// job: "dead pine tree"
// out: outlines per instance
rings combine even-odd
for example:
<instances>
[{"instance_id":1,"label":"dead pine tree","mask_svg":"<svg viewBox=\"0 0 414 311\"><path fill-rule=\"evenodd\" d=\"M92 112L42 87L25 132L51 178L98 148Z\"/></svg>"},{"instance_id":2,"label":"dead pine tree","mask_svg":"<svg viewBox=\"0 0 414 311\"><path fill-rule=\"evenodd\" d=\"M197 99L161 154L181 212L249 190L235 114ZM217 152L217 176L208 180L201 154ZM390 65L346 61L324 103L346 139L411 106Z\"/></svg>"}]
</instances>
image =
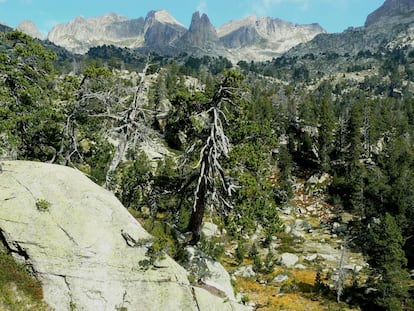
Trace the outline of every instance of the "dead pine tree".
<instances>
[{"instance_id":1,"label":"dead pine tree","mask_svg":"<svg viewBox=\"0 0 414 311\"><path fill-rule=\"evenodd\" d=\"M145 96L144 83L147 75L147 71L150 66L149 56L147 62L141 74L141 78L137 86L134 96L134 98L130 106L120 113L112 117L117 119L116 125L110 130L118 135L118 143L107 172L106 175L106 186L109 190L111 187L111 182L112 174L114 173L122 159L129 144L135 147L138 141L149 141L148 131L149 131L145 124L145 113L153 113L153 112L143 108L143 104Z\"/></svg>"},{"instance_id":2,"label":"dead pine tree","mask_svg":"<svg viewBox=\"0 0 414 311\"><path fill-rule=\"evenodd\" d=\"M202 138L201 145L201 149L199 153L199 160L196 166L197 170L197 175L195 179L197 181L194 193L194 199L191 216L187 230L192 234L189 244L194 245L199 242L201 234L201 228L206 208L209 204L213 205L218 213L223 216L227 215L232 206L230 198L235 186L229 181L221 164L221 159L228 156L230 145L228 137L226 136L224 126L227 121L225 104L235 105L236 92L242 79L242 75L235 71L230 71L225 74L223 79L219 85L210 102L202 106L206 108L196 115L204 120L206 135ZM189 150L194 150L194 146L190 146Z\"/></svg>"},{"instance_id":3,"label":"dead pine tree","mask_svg":"<svg viewBox=\"0 0 414 311\"><path fill-rule=\"evenodd\" d=\"M338 303L340 303L341 296L342 296L345 285L345 283L347 275L346 264L348 259L349 243L349 238L347 237L346 236L341 247L341 254L337 269L338 269L337 278L335 281L334 285L336 292L336 298Z\"/></svg>"}]
</instances>

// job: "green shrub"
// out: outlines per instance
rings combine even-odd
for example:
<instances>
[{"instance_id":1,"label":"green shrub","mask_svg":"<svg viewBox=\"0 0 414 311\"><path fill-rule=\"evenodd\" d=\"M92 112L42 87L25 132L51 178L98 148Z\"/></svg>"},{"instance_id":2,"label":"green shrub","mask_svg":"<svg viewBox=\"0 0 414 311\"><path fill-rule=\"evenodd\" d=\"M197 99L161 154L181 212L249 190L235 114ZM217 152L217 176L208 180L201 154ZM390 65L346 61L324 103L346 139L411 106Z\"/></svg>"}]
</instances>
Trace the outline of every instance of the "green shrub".
<instances>
[{"instance_id":1,"label":"green shrub","mask_svg":"<svg viewBox=\"0 0 414 311\"><path fill-rule=\"evenodd\" d=\"M222 239L222 238L217 237L213 237L209 240L202 234L200 241L200 250L201 250L208 255L214 259L214 260L219 261L222 256L223 256L225 251L224 246Z\"/></svg>"},{"instance_id":2,"label":"green shrub","mask_svg":"<svg viewBox=\"0 0 414 311\"><path fill-rule=\"evenodd\" d=\"M39 211L46 211L50 210L51 206L51 203L48 201L44 199L37 199L36 202L36 206Z\"/></svg>"},{"instance_id":3,"label":"green shrub","mask_svg":"<svg viewBox=\"0 0 414 311\"><path fill-rule=\"evenodd\" d=\"M247 252L247 248L245 243L243 241L239 241L237 247L235 251L236 260L239 265L242 263Z\"/></svg>"}]
</instances>

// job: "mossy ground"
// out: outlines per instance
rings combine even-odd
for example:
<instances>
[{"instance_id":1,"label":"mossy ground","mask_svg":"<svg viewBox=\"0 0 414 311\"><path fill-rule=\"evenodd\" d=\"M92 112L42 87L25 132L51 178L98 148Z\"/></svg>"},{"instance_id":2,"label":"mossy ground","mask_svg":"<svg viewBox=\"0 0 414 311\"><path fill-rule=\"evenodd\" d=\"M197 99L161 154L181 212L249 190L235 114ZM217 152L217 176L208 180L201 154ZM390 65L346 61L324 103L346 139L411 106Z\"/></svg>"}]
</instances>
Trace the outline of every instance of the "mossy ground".
<instances>
[{"instance_id":1,"label":"mossy ground","mask_svg":"<svg viewBox=\"0 0 414 311\"><path fill-rule=\"evenodd\" d=\"M52 310L43 302L43 292L40 282L31 276L24 265L17 263L11 255L7 253L4 249L0 248L0 310L9 311L15 311L28 310L39 311Z\"/></svg>"}]
</instances>

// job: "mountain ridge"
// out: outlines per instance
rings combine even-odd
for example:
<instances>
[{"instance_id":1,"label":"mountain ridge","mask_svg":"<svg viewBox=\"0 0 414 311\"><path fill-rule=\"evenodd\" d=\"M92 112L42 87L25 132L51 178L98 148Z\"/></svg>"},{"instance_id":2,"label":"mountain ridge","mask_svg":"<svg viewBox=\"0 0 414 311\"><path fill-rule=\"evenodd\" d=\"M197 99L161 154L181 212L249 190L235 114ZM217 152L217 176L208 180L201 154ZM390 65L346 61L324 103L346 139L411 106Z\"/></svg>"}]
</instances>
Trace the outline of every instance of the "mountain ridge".
<instances>
[{"instance_id":1,"label":"mountain ridge","mask_svg":"<svg viewBox=\"0 0 414 311\"><path fill-rule=\"evenodd\" d=\"M320 33L327 33L319 24L299 25L276 18L267 17L244 19L237 21L231 21L219 28L215 28L206 14L194 13L188 29L165 10L149 11L145 18L129 19L116 14L108 14L91 18L77 17L66 23L55 26L47 36L48 40L75 53L84 54L92 47L103 45L112 45L123 47L148 50L173 55L184 52L210 54L224 56L236 61L243 59L254 60L264 60L276 57L296 45L310 40Z\"/></svg>"},{"instance_id":2,"label":"mountain ridge","mask_svg":"<svg viewBox=\"0 0 414 311\"><path fill-rule=\"evenodd\" d=\"M394 24L404 22L409 22L414 20L414 16L403 16L413 12L414 8L414 0L386 0L378 9L369 14L366 20L365 25L366 26L381 24Z\"/></svg>"}]
</instances>

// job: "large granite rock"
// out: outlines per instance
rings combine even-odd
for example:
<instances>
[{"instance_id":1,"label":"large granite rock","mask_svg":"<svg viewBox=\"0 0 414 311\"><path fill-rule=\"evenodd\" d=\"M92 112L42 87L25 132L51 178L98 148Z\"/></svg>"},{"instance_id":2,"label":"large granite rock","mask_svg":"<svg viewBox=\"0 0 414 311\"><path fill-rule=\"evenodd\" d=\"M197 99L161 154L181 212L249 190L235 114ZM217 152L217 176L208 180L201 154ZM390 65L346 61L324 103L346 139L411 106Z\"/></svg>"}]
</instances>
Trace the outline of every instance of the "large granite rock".
<instances>
[{"instance_id":1,"label":"large granite rock","mask_svg":"<svg viewBox=\"0 0 414 311\"><path fill-rule=\"evenodd\" d=\"M235 301L234 290L231 283L230 275L220 263L215 261L204 253L190 246L186 249L189 255L188 261L185 265L186 269L192 273L201 286L205 286L213 290L221 293L232 301Z\"/></svg>"},{"instance_id":2,"label":"large granite rock","mask_svg":"<svg viewBox=\"0 0 414 311\"><path fill-rule=\"evenodd\" d=\"M0 242L13 252L14 256L31 267L34 273L42 282L46 302L56 310L114 310L124 307L129 310L213 310L199 307L206 301L219 303L215 310L244 310L243 306L220 299L207 292L192 288L187 278L187 272L180 266L167 256L152 266L145 266L147 248L151 243L151 237L111 193L96 185L81 173L71 168L42 163L18 161L7 161L2 163L2 171L0 175Z\"/></svg>"}]
</instances>

